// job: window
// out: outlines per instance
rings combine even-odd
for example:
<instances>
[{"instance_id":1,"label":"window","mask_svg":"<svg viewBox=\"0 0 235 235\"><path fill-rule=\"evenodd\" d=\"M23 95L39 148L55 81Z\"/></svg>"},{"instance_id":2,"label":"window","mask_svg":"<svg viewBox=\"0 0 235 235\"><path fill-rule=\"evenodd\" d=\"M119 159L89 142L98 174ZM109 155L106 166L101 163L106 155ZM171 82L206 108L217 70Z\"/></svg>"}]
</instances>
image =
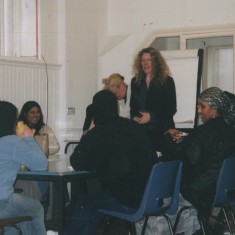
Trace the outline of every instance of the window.
<instances>
[{"instance_id":1,"label":"window","mask_svg":"<svg viewBox=\"0 0 235 235\"><path fill-rule=\"evenodd\" d=\"M187 39L186 44L187 42L187 49L193 49L204 48L204 57L203 84L203 88L214 86L220 87L222 90L226 90L233 93L233 36L224 36L222 37L213 37L201 38Z\"/></svg>"},{"instance_id":2,"label":"window","mask_svg":"<svg viewBox=\"0 0 235 235\"><path fill-rule=\"evenodd\" d=\"M0 27L1 36L0 40L1 48L1 56L24 57L38 57L38 0L0 0L0 17L1 23Z\"/></svg>"},{"instance_id":3,"label":"window","mask_svg":"<svg viewBox=\"0 0 235 235\"><path fill-rule=\"evenodd\" d=\"M152 46L162 51L169 50L179 50L180 48L180 37L178 36L174 36L176 37L167 37L157 38L152 42L151 46Z\"/></svg>"},{"instance_id":4,"label":"window","mask_svg":"<svg viewBox=\"0 0 235 235\"><path fill-rule=\"evenodd\" d=\"M210 30L203 32L198 32L198 35L193 32L190 35L190 32L182 32L178 35L173 35L161 36L161 33L157 33L158 36L154 39L151 45L158 49L163 51L166 50L194 49L204 49L204 60L202 78L202 89L212 86L216 86L233 93L235 92L234 65L234 61L233 57L234 53L234 44L235 30L234 28L226 31L217 29L211 33Z\"/></svg>"}]
</instances>

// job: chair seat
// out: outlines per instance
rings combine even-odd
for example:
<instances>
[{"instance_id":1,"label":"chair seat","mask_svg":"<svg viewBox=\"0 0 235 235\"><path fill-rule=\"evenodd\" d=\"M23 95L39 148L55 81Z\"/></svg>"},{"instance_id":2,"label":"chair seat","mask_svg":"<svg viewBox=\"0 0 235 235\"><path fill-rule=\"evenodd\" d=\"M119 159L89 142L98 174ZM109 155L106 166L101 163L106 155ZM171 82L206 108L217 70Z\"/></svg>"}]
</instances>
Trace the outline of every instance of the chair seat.
<instances>
[{"instance_id":1,"label":"chair seat","mask_svg":"<svg viewBox=\"0 0 235 235\"><path fill-rule=\"evenodd\" d=\"M5 225L12 224L16 224L18 223L32 220L32 217L30 216L14 216L16 217L0 218L0 227L7 226Z\"/></svg>"}]
</instances>

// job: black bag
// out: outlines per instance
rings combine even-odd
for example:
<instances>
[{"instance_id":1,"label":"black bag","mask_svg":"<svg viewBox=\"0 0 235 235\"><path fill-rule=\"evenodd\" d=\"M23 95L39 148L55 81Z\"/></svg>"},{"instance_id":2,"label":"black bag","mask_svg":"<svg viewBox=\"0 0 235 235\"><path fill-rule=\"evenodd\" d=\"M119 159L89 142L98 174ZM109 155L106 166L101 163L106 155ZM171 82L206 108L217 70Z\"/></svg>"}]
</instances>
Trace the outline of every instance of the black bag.
<instances>
[{"instance_id":1,"label":"black bag","mask_svg":"<svg viewBox=\"0 0 235 235\"><path fill-rule=\"evenodd\" d=\"M129 235L130 223L131 222L126 221L116 218L109 216L105 216L101 222L95 234L96 235Z\"/></svg>"}]
</instances>

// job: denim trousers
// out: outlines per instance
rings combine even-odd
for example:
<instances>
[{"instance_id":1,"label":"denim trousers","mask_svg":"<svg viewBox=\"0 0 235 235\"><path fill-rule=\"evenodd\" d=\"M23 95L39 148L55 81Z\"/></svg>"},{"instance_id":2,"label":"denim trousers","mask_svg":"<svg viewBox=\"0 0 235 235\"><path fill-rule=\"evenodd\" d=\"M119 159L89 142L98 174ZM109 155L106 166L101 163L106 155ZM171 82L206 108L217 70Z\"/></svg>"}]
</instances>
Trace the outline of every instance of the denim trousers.
<instances>
[{"instance_id":1,"label":"denim trousers","mask_svg":"<svg viewBox=\"0 0 235 235\"><path fill-rule=\"evenodd\" d=\"M99 208L112 210L125 211L128 209L119 202L112 195L101 192L102 193L96 193L84 195L79 198L77 202L72 211L71 216L69 216L66 222L65 230L64 235L94 235L100 223L104 217L104 214L97 212L98 207Z\"/></svg>"},{"instance_id":2,"label":"denim trousers","mask_svg":"<svg viewBox=\"0 0 235 235\"><path fill-rule=\"evenodd\" d=\"M22 231L24 235L46 235L46 230L44 220L44 210L42 206L39 201L21 195L17 193L13 193L10 198L6 199L0 200L0 218L8 217L13 216L32 216L32 221L23 222L18 224ZM13 235L17 234L14 228L5 228L5 232L4 235Z\"/></svg>"}]
</instances>

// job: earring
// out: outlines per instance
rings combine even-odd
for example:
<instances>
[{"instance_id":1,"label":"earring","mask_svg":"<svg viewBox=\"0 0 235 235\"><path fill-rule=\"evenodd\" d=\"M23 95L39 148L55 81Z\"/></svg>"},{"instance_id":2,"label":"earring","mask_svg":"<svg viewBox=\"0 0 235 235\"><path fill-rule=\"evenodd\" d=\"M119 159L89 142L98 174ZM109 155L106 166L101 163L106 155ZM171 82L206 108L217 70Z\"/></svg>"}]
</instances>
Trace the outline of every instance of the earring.
<instances>
[{"instance_id":1,"label":"earring","mask_svg":"<svg viewBox=\"0 0 235 235\"><path fill-rule=\"evenodd\" d=\"M213 120L216 116L216 115L214 112L213 116Z\"/></svg>"}]
</instances>

